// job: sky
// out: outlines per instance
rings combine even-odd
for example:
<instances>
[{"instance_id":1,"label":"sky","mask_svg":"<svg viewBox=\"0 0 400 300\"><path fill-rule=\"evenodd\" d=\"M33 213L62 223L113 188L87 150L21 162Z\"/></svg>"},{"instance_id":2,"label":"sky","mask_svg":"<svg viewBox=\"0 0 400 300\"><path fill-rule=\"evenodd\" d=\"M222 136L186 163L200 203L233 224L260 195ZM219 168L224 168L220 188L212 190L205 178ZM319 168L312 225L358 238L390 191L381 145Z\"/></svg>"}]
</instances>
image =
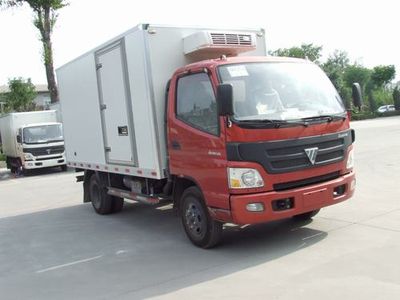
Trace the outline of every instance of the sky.
<instances>
[{"instance_id":1,"label":"sky","mask_svg":"<svg viewBox=\"0 0 400 300\"><path fill-rule=\"evenodd\" d=\"M268 50L310 43L323 46L323 60L336 49L347 51L351 60L361 63L367 67L394 64L397 70L396 80L400 80L400 41L399 20L396 1L382 0L369 1L339 0L282 0L278 1L262 0L229 1L223 0L169 1L141 1L117 0L110 1L90 0L69 0L70 5L61 10L53 35L54 64L56 68L140 23L146 23L188 26L235 28L264 28L266 32L267 46ZM45 70L41 59L42 53L39 34L32 24L33 15L28 7L9 9L0 9L0 85L5 85L11 77L31 78L34 84L46 83Z\"/></svg>"}]
</instances>

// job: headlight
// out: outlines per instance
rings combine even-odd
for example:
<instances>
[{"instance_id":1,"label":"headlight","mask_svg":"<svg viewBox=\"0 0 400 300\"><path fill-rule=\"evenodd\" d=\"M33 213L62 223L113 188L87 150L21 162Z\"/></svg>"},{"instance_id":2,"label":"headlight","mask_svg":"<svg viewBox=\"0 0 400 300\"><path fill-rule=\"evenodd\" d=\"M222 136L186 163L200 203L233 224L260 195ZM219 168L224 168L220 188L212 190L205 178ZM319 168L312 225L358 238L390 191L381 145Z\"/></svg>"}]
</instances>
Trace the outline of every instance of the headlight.
<instances>
[{"instance_id":1,"label":"headlight","mask_svg":"<svg viewBox=\"0 0 400 300\"><path fill-rule=\"evenodd\" d=\"M228 168L229 183L229 187L233 189L252 188L264 187L264 182L261 176L258 171L254 169L242 168Z\"/></svg>"},{"instance_id":2,"label":"headlight","mask_svg":"<svg viewBox=\"0 0 400 300\"><path fill-rule=\"evenodd\" d=\"M27 160L33 160L34 158L34 156L30 153L24 153L24 159Z\"/></svg>"},{"instance_id":3,"label":"headlight","mask_svg":"<svg viewBox=\"0 0 400 300\"><path fill-rule=\"evenodd\" d=\"M347 161L346 168L349 169L353 168L354 166L354 149L353 149L349 151Z\"/></svg>"}]
</instances>

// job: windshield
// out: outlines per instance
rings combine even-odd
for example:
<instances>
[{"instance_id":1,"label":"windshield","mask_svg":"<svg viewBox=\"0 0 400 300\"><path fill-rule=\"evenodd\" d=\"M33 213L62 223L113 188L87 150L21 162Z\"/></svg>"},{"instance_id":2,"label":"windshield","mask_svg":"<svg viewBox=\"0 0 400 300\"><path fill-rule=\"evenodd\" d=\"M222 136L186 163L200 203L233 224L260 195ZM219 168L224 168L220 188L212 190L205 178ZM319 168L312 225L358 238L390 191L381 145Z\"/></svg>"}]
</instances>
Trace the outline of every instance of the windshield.
<instances>
[{"instance_id":1,"label":"windshield","mask_svg":"<svg viewBox=\"0 0 400 300\"><path fill-rule=\"evenodd\" d=\"M222 83L228 83L233 85L233 92L234 119L239 121L244 120L292 120L315 117L326 115L332 115L343 114L345 110L344 106L339 96L330 81L320 68L313 64L292 62L287 63L277 62L270 63L254 63L225 65L219 67L219 72Z\"/></svg>"},{"instance_id":2,"label":"windshield","mask_svg":"<svg viewBox=\"0 0 400 300\"><path fill-rule=\"evenodd\" d=\"M23 142L27 144L45 143L50 142L63 141L62 124L54 124L52 125L43 125L39 126L27 127L23 129Z\"/></svg>"}]
</instances>

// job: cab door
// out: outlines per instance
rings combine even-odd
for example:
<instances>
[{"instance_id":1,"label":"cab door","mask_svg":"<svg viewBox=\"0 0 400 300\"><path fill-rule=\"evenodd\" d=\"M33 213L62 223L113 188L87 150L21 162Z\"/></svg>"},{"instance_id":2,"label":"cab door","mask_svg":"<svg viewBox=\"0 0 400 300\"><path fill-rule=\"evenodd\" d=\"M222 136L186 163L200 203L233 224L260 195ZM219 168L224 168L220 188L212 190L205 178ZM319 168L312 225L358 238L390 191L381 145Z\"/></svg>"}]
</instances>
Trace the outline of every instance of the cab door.
<instances>
[{"instance_id":1,"label":"cab door","mask_svg":"<svg viewBox=\"0 0 400 300\"><path fill-rule=\"evenodd\" d=\"M215 92L209 72L205 72L201 69L175 76L170 89L168 129L168 146L170 167L171 173L183 177L190 178L198 184L202 191L208 206L220 208L229 209L229 199L227 183L227 165L225 145L225 130L223 124L223 119L218 116Z\"/></svg>"}]
</instances>

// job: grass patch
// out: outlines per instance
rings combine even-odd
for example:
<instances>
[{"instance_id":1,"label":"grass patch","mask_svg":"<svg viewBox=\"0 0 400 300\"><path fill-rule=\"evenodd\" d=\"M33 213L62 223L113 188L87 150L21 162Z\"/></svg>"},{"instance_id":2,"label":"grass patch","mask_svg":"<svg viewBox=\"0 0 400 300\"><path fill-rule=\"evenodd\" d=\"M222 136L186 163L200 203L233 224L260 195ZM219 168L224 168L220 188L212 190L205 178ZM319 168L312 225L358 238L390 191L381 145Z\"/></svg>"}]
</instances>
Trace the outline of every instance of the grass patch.
<instances>
[{"instance_id":1,"label":"grass patch","mask_svg":"<svg viewBox=\"0 0 400 300\"><path fill-rule=\"evenodd\" d=\"M0 144L0 161L5 161L5 156L2 152L2 148Z\"/></svg>"},{"instance_id":2,"label":"grass patch","mask_svg":"<svg viewBox=\"0 0 400 300\"><path fill-rule=\"evenodd\" d=\"M369 119L384 117L387 117L400 115L400 111L394 111L392 112L381 113L373 112L375 113L369 112L362 112L352 113L351 121L352 120L353 121Z\"/></svg>"}]
</instances>

